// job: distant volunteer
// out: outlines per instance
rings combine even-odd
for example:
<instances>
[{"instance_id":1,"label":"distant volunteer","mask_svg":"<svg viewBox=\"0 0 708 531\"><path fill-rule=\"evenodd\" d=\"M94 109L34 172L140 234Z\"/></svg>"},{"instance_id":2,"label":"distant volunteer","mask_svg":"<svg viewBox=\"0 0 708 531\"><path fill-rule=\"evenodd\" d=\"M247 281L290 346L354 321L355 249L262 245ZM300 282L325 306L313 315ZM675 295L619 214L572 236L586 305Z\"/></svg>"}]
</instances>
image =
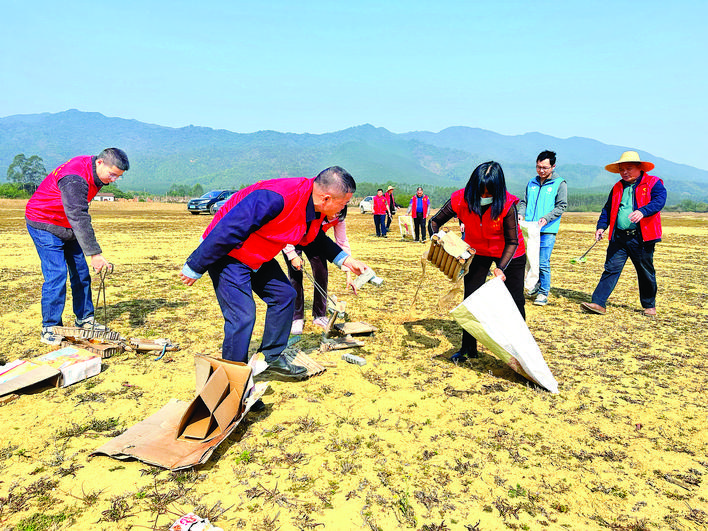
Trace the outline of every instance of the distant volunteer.
<instances>
[{"instance_id":1,"label":"distant volunteer","mask_svg":"<svg viewBox=\"0 0 708 531\"><path fill-rule=\"evenodd\" d=\"M304 299L302 250L298 249L292 245L287 245L283 251L288 269L288 275L292 286L296 292L295 307L290 333L294 335L302 334L304 326ZM317 284L314 289L312 309L313 319L313 325L325 329L328 323L327 312L328 266L325 256L305 253L308 259L314 280ZM331 219L329 217L325 218L322 224L322 229L325 233L332 228L336 243L347 253L351 255L351 250L346 231L346 224L347 206ZM347 284L356 292L351 273L347 268L343 267L346 271Z\"/></svg>"},{"instance_id":2,"label":"distant volunteer","mask_svg":"<svg viewBox=\"0 0 708 531\"><path fill-rule=\"evenodd\" d=\"M388 199L381 188L377 190L377 194L373 198L373 216L375 227L377 237L386 237L387 232L386 217L390 215L390 206L388 202Z\"/></svg>"},{"instance_id":3,"label":"distant volunteer","mask_svg":"<svg viewBox=\"0 0 708 531\"><path fill-rule=\"evenodd\" d=\"M600 240L607 231L609 241L603 272L599 282L592 295L592 302L581 302L581 307L590 313L605 314L607 300L613 291L628 258L633 262L637 275L640 299L644 315L652 317L656 315L656 304L657 284L653 260L655 244L661 240L662 229L660 212L666 203L667 192L661 179L647 173L654 168L654 163L641 161L638 152L628 151L622 154L619 160L605 166L606 171L620 175L620 179L612 188L598 220L595 236L596 241Z\"/></svg>"},{"instance_id":4,"label":"distant volunteer","mask_svg":"<svg viewBox=\"0 0 708 531\"><path fill-rule=\"evenodd\" d=\"M466 298L484 284L493 262L496 266L493 272L494 276L501 277L510 293L521 315L525 318L525 301L523 289L526 259L525 248L516 208L518 198L507 192L503 170L499 163L491 161L479 165L472 173L466 187L453 193L451 197L431 219L429 223L430 234L436 234L446 222L455 217L465 226L464 241L477 251L464 278L464 297ZM464 329L461 347L450 359L456 362L461 362L468 358L478 358L477 340Z\"/></svg>"},{"instance_id":5,"label":"distant volunteer","mask_svg":"<svg viewBox=\"0 0 708 531\"><path fill-rule=\"evenodd\" d=\"M426 242L426 223L430 202L429 197L423 193L423 187L418 187L416 193L411 199L407 212L412 218L414 223L415 241Z\"/></svg>"},{"instance_id":6,"label":"distant volunteer","mask_svg":"<svg viewBox=\"0 0 708 531\"><path fill-rule=\"evenodd\" d=\"M396 206L394 194L393 190L395 189L394 187L389 185L384 195L385 195L387 201L389 205L389 213L387 216L386 226L387 232L390 231L390 226L392 221L392 217L396 212Z\"/></svg>"},{"instance_id":7,"label":"distant volunteer","mask_svg":"<svg viewBox=\"0 0 708 531\"><path fill-rule=\"evenodd\" d=\"M181 281L191 287L206 271L210 275L225 322L222 358L247 363L249 345L256 315L253 291L267 304L263 335L259 351L263 353L270 371L278 375L298 379L306 377L307 371L304 367L292 364L282 353L286 347L293 317L296 293L275 258L288 244L301 246L309 253L323 256L340 268L344 266L359 275L367 266L352 257L323 233L321 225L325 218L336 216L350 200L357 187L353 177L341 167L333 166L323 171L314 178L285 178L261 181L234 194L218 211L204 233L200 244L187 260L180 274Z\"/></svg>"},{"instance_id":8,"label":"distant volunteer","mask_svg":"<svg viewBox=\"0 0 708 531\"><path fill-rule=\"evenodd\" d=\"M95 323L90 271L84 256L88 256L92 266L97 272L110 267L96 239L89 212L90 202L103 186L114 182L130 168L126 153L117 148L107 148L96 156L80 156L71 159L54 170L44 179L26 205L25 213L27 228L39 255L44 280L41 300L42 322L41 342L52 345L60 345L61 337L54 333L54 326L63 326L62 316L65 304L67 273L71 286L75 326L105 330L105 326Z\"/></svg>"},{"instance_id":9,"label":"distant volunteer","mask_svg":"<svg viewBox=\"0 0 708 531\"><path fill-rule=\"evenodd\" d=\"M555 173L556 153L552 151L542 151L536 159L536 167L537 177L533 178L527 185L523 199L519 200L518 211L520 221L537 222L540 228L539 281L535 288L528 293L529 297L535 297L534 304L543 306L547 304L551 286L551 274L550 259L555 243L560 224L561 216L567 208L567 182Z\"/></svg>"}]
</instances>

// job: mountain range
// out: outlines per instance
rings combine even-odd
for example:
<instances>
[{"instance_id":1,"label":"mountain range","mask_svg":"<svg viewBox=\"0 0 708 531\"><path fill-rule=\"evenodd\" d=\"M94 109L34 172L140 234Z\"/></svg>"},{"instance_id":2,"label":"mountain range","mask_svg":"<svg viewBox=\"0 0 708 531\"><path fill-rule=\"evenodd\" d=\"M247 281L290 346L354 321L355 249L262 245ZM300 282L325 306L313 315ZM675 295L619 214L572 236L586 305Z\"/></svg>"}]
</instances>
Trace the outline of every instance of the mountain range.
<instances>
[{"instance_id":1,"label":"mountain range","mask_svg":"<svg viewBox=\"0 0 708 531\"><path fill-rule=\"evenodd\" d=\"M6 169L17 154L40 155L49 171L71 157L82 154L96 154L105 147L119 146L128 153L132 165L118 184L121 189L164 193L174 184L201 184L206 189L239 187L259 180L285 176L313 176L326 167L337 164L349 170L359 183L405 183L409 185L463 187L475 166L489 159L502 163L510 190L518 194L535 172L535 158L541 150L550 149L558 153L557 172L567 180L570 192L607 192L617 176L604 171L604 165L617 159L623 151L636 148L608 145L588 138L574 137L563 139L537 133L509 136L482 129L458 126L446 128L438 133L419 131L398 134L367 124L325 134L302 134L261 131L247 134L196 126L172 128L127 119L107 117L99 113L70 110L63 112L8 116L0 119L0 178L4 180ZM675 203L685 199L708 200L708 171L662 159L637 149L642 159L654 162L656 167L652 173L661 177L669 190L669 203Z\"/></svg>"}]
</instances>

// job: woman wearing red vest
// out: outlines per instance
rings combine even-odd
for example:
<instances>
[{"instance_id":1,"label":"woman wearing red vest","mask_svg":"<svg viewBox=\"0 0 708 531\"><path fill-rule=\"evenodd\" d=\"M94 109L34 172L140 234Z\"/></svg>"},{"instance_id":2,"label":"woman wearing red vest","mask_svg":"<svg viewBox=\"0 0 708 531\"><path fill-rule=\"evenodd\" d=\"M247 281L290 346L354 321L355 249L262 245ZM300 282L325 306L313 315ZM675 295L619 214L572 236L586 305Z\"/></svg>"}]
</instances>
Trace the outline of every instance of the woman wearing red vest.
<instances>
[{"instance_id":1,"label":"woman wearing red vest","mask_svg":"<svg viewBox=\"0 0 708 531\"><path fill-rule=\"evenodd\" d=\"M523 287L526 259L524 242L518 220L516 205L519 199L507 192L503 170L497 162L490 161L479 165L473 172L465 188L454 192L451 198L429 222L429 233L434 234L450 219L457 217L465 227L464 239L476 252L468 272L464 279L464 294L465 298L484 284L492 263L497 264L493 274L503 279L521 315L525 318ZM478 357L476 338L463 329L462 346L450 359L456 362Z\"/></svg>"},{"instance_id":2,"label":"woman wearing red vest","mask_svg":"<svg viewBox=\"0 0 708 531\"><path fill-rule=\"evenodd\" d=\"M302 250L297 248L293 245L288 245L283 250L286 260L290 282L296 292L295 305L290 335L299 335L303 333L304 323L304 296L302 263ZM305 251L312 271L312 275L317 285L314 289L312 310L313 316L313 324L323 329L328 325L327 311L328 269L326 257L319 254L312 254ZM346 224L347 206L331 219L325 218L322 223L322 231L326 232L332 227L336 242L346 254L351 254L351 248L346 233ZM347 285L351 286L356 294L356 289L353 284L351 272L346 268Z\"/></svg>"}]
</instances>

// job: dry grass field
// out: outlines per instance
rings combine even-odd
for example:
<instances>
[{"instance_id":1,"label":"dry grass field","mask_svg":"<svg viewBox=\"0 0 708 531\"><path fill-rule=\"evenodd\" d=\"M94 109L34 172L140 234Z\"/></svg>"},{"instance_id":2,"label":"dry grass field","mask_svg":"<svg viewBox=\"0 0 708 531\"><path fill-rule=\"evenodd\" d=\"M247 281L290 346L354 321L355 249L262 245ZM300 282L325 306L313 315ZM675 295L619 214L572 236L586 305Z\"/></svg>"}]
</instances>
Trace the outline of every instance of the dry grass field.
<instances>
[{"instance_id":1,"label":"dry grass field","mask_svg":"<svg viewBox=\"0 0 708 531\"><path fill-rule=\"evenodd\" d=\"M155 355L121 354L105 360L101 375L64 389L35 387L0 409L0 529L165 529L180 515L193 510L227 530L324 529L523 530L699 530L708 527L708 368L707 327L708 215L665 215L663 240L655 254L659 285L656 319L641 315L634 269L628 265L603 317L581 313L578 303L588 300L602 271L605 244L596 246L585 265L569 264L592 244L596 214L566 214L552 259L553 288L548 307L527 306L527 321L561 390L556 396L533 386L483 350L482 358L457 367L448 360L461 338L460 328L436 302L449 285L440 272L429 269L415 306L410 304L421 273L422 244L401 241L396 230L388 239L375 238L371 216L352 212L347 222L354 255L370 264L385 281L381 289L367 284L357 297L346 294L343 275L332 269L331 291L346 300L350 320L369 322L380 329L357 353L369 362L362 368L340 360L341 353L312 354L315 358L339 363L322 374L300 383L273 382L264 399L266 410L250 415L204 466L176 474L137 462L87 455L115 435L151 415L172 398L190 400L194 391L193 354L219 355L223 323L208 276L186 289L176 275L212 216L190 216L184 206L144 203L99 203L90 207L99 241L116 270L107 280L107 323L126 337L169 337L182 348L155 362ZM41 273L38 258L24 225L24 201L0 200L0 300L2 307L0 362L36 356L52 349L39 342ZM320 336L308 320L299 347L308 352L318 347ZM259 302L255 339L262 330L264 306ZM73 319L68 303L64 321Z\"/></svg>"}]
</instances>

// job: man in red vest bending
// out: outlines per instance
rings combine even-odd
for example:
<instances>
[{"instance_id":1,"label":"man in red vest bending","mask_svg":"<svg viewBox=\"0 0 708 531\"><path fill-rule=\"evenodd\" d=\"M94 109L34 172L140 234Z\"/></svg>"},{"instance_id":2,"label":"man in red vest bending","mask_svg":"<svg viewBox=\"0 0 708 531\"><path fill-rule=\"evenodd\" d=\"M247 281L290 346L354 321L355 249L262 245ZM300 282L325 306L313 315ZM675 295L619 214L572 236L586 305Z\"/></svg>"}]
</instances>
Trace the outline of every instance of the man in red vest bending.
<instances>
[{"instance_id":1,"label":"man in red vest bending","mask_svg":"<svg viewBox=\"0 0 708 531\"><path fill-rule=\"evenodd\" d=\"M80 156L67 161L52 172L44 179L26 205L26 224L40 258L44 282L42 288L42 328L41 341L51 345L60 345L61 337L54 334L53 326L63 326L62 317L66 295L66 280L68 271L72 291L73 309L76 317L74 326L105 330L105 326L96 324L94 318L94 306L92 302L90 273L84 254L90 258L92 266L97 272L110 266L96 240L88 210L90 202L103 186L114 182L130 167L126 153L117 148L106 148L97 156Z\"/></svg>"},{"instance_id":2,"label":"man in red vest bending","mask_svg":"<svg viewBox=\"0 0 708 531\"><path fill-rule=\"evenodd\" d=\"M346 266L356 274L361 274L367 266L346 253L320 230L324 217L332 218L341 211L351 198L356 187L353 177L341 167L335 166L322 171L316 178L285 178L262 181L237 192L218 211L203 235L202 242L187 260L179 277L189 287L207 271L210 275L225 322L222 358L247 363L250 339L255 322L255 304L252 293L256 293L268 305L260 351L264 353L270 372L296 379L305 378L307 370L303 367L292 365L282 353L286 346L292 323L296 293L275 258L288 243L307 250L309 254L322 256L339 267Z\"/></svg>"},{"instance_id":3,"label":"man in red vest bending","mask_svg":"<svg viewBox=\"0 0 708 531\"><path fill-rule=\"evenodd\" d=\"M653 258L655 244L661 240L662 231L660 212L666 202L667 192L660 178L645 173L655 168L653 163L641 161L637 152L628 151L623 153L619 160L606 166L607 171L620 174L621 178L613 187L599 218L595 235L595 240L599 241L607 229L609 241L604 271L598 284L592 295L592 302L580 303L583 309L592 313L606 314L606 302L613 290L629 257L637 271L640 299L644 315L656 316L655 300L657 287Z\"/></svg>"}]
</instances>

